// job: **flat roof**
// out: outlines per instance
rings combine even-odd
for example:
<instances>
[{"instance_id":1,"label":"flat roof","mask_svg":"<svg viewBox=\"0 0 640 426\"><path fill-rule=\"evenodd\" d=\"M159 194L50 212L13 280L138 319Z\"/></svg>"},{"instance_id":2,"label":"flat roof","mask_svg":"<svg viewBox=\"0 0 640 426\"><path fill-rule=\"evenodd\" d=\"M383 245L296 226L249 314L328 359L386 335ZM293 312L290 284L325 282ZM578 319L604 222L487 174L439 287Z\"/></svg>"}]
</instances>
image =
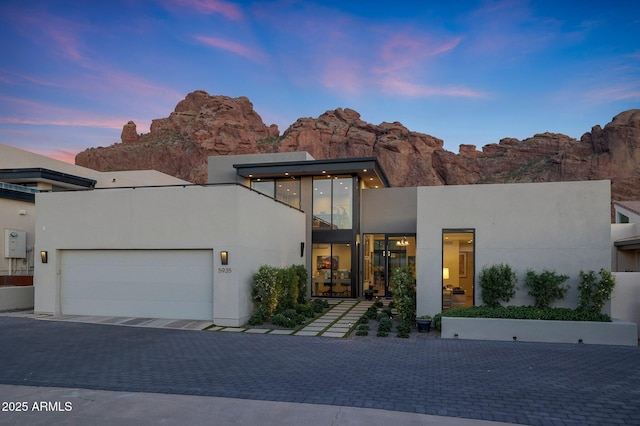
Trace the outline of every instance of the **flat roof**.
<instances>
[{"instance_id":1,"label":"flat roof","mask_svg":"<svg viewBox=\"0 0 640 426\"><path fill-rule=\"evenodd\" d=\"M76 189L93 188L97 181L92 179L43 168L17 168L13 169L0 169L0 181L8 183L15 183L22 184L32 182L46 182L63 188Z\"/></svg>"},{"instance_id":2,"label":"flat roof","mask_svg":"<svg viewBox=\"0 0 640 426\"><path fill-rule=\"evenodd\" d=\"M364 157L362 158L336 159L291 161L267 163L256 163L234 164L233 167L237 169L237 174L246 178L281 178L303 176L308 176L357 175L362 179L367 181L368 186L377 185L383 187L389 187L390 183L384 171L375 157Z\"/></svg>"}]
</instances>

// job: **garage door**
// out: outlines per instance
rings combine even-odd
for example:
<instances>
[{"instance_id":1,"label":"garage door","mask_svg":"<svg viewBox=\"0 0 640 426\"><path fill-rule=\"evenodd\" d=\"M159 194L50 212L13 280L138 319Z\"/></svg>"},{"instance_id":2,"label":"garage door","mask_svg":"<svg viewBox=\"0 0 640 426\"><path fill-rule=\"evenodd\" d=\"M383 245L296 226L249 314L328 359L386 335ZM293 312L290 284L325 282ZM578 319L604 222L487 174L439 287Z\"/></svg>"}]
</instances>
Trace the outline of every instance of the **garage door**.
<instances>
[{"instance_id":1,"label":"garage door","mask_svg":"<svg viewBox=\"0 0 640 426\"><path fill-rule=\"evenodd\" d=\"M211 250L67 250L62 252L61 287L61 303L62 313L66 315L89 315L212 320L213 298L213 254Z\"/></svg>"}]
</instances>

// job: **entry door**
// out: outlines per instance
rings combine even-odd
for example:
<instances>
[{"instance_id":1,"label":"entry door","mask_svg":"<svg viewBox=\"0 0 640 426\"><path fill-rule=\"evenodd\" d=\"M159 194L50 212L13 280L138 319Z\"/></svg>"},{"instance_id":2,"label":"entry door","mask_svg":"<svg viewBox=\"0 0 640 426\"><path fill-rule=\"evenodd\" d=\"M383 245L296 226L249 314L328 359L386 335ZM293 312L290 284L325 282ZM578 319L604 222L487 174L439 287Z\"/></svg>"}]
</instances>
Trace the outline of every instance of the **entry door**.
<instances>
[{"instance_id":1,"label":"entry door","mask_svg":"<svg viewBox=\"0 0 640 426\"><path fill-rule=\"evenodd\" d=\"M364 267L363 290L364 294L370 288L375 296L382 297L391 297L393 292L393 287L391 283L393 272L396 267L409 266L413 270L415 276L415 261L416 247L414 235L374 234L365 234L364 239Z\"/></svg>"}]
</instances>

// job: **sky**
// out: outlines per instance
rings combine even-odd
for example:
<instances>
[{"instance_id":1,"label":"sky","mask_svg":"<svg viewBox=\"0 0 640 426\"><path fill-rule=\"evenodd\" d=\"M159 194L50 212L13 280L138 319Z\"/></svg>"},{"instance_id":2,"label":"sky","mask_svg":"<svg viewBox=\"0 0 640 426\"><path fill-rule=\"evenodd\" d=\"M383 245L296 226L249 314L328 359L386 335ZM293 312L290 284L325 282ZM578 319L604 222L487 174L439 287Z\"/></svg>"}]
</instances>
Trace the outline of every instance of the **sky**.
<instances>
[{"instance_id":1,"label":"sky","mask_svg":"<svg viewBox=\"0 0 640 426\"><path fill-rule=\"evenodd\" d=\"M350 108L360 112L362 120L375 124L398 121L411 130L442 138L445 149L457 153L461 143L482 146L509 137L524 139L548 131L578 138L596 125L605 126L617 113L640 106L640 1L487 0L429 1L351 1L112 0L14 0L0 1L0 142L73 163L75 154L91 147L118 144L123 125L133 119L140 133L148 133L151 119L167 117L188 93L202 89L210 94L249 98L267 126L275 122L282 133L300 117L316 117L335 108Z\"/></svg>"}]
</instances>

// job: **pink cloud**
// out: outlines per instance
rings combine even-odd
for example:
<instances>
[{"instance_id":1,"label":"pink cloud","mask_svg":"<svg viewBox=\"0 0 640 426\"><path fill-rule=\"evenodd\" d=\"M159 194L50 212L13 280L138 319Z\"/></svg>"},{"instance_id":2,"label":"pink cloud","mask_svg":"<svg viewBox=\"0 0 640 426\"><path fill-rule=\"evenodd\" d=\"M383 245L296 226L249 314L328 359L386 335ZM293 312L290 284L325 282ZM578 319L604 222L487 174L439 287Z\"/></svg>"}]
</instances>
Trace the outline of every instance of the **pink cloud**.
<instances>
[{"instance_id":1,"label":"pink cloud","mask_svg":"<svg viewBox=\"0 0 640 426\"><path fill-rule=\"evenodd\" d=\"M462 87L448 86L432 86L417 84L406 81L391 78L387 78L380 81L380 85L386 93L410 97L422 97L445 96L455 97L476 98L484 98L488 96L485 93Z\"/></svg>"},{"instance_id":2,"label":"pink cloud","mask_svg":"<svg viewBox=\"0 0 640 426\"><path fill-rule=\"evenodd\" d=\"M4 97L0 97L0 101L9 106L9 110L14 111L17 116L9 117L0 117L0 123L30 125L78 126L117 129L121 129L123 125L127 120L120 118L93 116L87 113L83 110L77 110L57 107L37 102L14 98Z\"/></svg>"},{"instance_id":3,"label":"pink cloud","mask_svg":"<svg viewBox=\"0 0 640 426\"><path fill-rule=\"evenodd\" d=\"M174 6L178 6L181 8L187 8L195 10L200 13L205 14L220 14L228 19L237 21L243 19L243 14L240 8L236 4L218 0L174 0L165 3L170 7Z\"/></svg>"},{"instance_id":4,"label":"pink cloud","mask_svg":"<svg viewBox=\"0 0 640 426\"><path fill-rule=\"evenodd\" d=\"M242 44L227 40L218 38L202 36L195 36L195 39L208 46L224 50L238 55L244 57L253 61L260 62L264 59L265 55L263 52L243 45Z\"/></svg>"},{"instance_id":5,"label":"pink cloud","mask_svg":"<svg viewBox=\"0 0 640 426\"><path fill-rule=\"evenodd\" d=\"M72 164L75 164L75 157L77 153L72 152L63 150L47 151L43 150L25 149L28 151L54 159Z\"/></svg>"}]
</instances>

